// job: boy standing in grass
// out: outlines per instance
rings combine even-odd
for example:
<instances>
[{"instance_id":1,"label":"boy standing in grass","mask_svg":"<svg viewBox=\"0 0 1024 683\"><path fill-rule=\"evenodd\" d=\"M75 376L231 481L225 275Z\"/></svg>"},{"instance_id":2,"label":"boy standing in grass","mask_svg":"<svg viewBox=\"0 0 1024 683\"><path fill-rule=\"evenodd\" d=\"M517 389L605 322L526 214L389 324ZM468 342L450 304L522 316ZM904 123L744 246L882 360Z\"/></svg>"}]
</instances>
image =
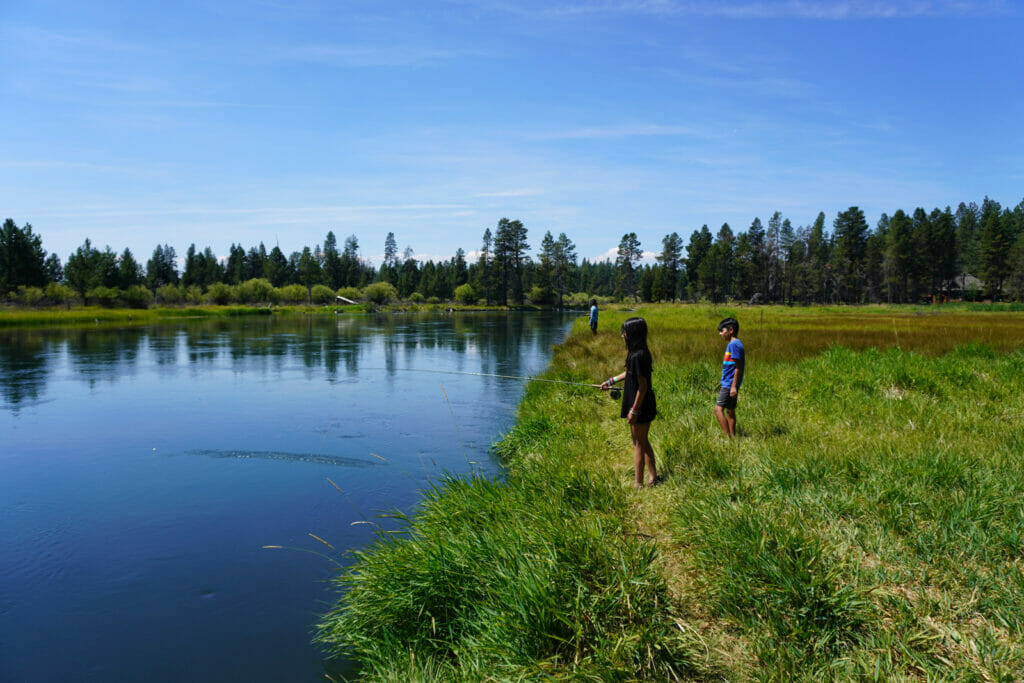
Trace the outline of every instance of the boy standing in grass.
<instances>
[{"instance_id":1,"label":"boy standing in grass","mask_svg":"<svg viewBox=\"0 0 1024 683\"><path fill-rule=\"evenodd\" d=\"M730 438L736 435L736 408L739 388L742 384L745 365L745 353L743 343L738 339L739 323L735 318L730 317L721 321L718 326L718 330L720 337L727 342L726 350L724 356L720 389L715 408L715 415L725 435Z\"/></svg>"}]
</instances>

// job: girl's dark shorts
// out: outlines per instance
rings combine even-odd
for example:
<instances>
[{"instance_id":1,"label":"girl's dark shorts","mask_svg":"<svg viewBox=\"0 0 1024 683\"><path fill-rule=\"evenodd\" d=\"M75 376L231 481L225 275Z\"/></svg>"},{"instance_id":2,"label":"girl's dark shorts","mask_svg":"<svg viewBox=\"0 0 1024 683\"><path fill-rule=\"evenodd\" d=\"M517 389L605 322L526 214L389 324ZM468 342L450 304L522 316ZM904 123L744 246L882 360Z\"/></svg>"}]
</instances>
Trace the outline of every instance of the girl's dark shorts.
<instances>
[{"instance_id":1,"label":"girl's dark shorts","mask_svg":"<svg viewBox=\"0 0 1024 683\"><path fill-rule=\"evenodd\" d=\"M722 387L720 391L715 405L728 409L735 409L737 404L738 393L737 391L737 396L730 396L730 388Z\"/></svg>"}]
</instances>

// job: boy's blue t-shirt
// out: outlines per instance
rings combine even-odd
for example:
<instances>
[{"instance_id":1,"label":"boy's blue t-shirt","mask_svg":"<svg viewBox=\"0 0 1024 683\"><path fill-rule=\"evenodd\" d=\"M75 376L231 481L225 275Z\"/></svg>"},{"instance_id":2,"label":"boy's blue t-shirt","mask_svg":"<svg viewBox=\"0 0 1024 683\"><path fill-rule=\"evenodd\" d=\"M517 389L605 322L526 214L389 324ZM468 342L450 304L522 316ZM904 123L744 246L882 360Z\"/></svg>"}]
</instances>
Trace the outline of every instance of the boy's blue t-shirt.
<instances>
[{"instance_id":1,"label":"boy's blue t-shirt","mask_svg":"<svg viewBox=\"0 0 1024 683\"><path fill-rule=\"evenodd\" d=\"M597 324L598 320L598 310L597 306L592 306L590 310L590 324L592 325Z\"/></svg>"},{"instance_id":2,"label":"boy's blue t-shirt","mask_svg":"<svg viewBox=\"0 0 1024 683\"><path fill-rule=\"evenodd\" d=\"M742 369L737 380L737 390L742 384L745 368L745 356L743 344L738 338L733 338L728 344L724 356L721 383L722 388L731 388L734 374L735 374L737 360L742 364Z\"/></svg>"}]
</instances>

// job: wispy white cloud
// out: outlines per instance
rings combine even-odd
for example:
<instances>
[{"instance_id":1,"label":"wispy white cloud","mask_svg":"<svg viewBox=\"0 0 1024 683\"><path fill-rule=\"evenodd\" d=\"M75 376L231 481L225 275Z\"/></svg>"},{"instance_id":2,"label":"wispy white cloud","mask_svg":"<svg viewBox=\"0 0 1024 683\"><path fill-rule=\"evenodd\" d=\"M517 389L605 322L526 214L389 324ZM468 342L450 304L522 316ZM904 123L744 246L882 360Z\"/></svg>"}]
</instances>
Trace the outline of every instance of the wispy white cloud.
<instances>
[{"instance_id":1,"label":"wispy white cloud","mask_svg":"<svg viewBox=\"0 0 1024 683\"><path fill-rule=\"evenodd\" d=\"M899 18L1004 14L1010 11L1004 1L997 0L843 0L832 2L821 2L810 0L789 0L785 2L768 2L708 3L704 2L682 3L691 7L693 11L711 15L738 18L796 18L830 20L881 18Z\"/></svg>"},{"instance_id":2,"label":"wispy white cloud","mask_svg":"<svg viewBox=\"0 0 1024 683\"><path fill-rule=\"evenodd\" d=\"M8 161L0 160L0 168L55 170L63 169L96 171L115 171L124 170L114 166L87 162L79 162L63 160L10 160Z\"/></svg>"},{"instance_id":3,"label":"wispy white cloud","mask_svg":"<svg viewBox=\"0 0 1024 683\"><path fill-rule=\"evenodd\" d=\"M612 247L594 257L587 259L593 262L601 262L608 261L615 262L618 256L618 247ZM656 262L657 252L642 250L640 264L653 264Z\"/></svg>"},{"instance_id":4,"label":"wispy white cloud","mask_svg":"<svg viewBox=\"0 0 1024 683\"><path fill-rule=\"evenodd\" d=\"M45 214L55 216L65 215L76 216L88 216L94 218L137 218L167 216L303 216L310 214L317 216L333 214L339 215L412 211L444 211L463 210L467 207L462 204L374 204L370 205L277 206L245 207L180 206L166 208L156 207L145 207L125 209L108 206L80 206L50 209Z\"/></svg>"},{"instance_id":5,"label":"wispy white cloud","mask_svg":"<svg viewBox=\"0 0 1024 683\"><path fill-rule=\"evenodd\" d=\"M406 67L429 66L477 54L466 50L406 45L360 45L319 43L301 45L280 50L277 57L286 60L324 64L347 67Z\"/></svg>"},{"instance_id":6,"label":"wispy white cloud","mask_svg":"<svg viewBox=\"0 0 1024 683\"><path fill-rule=\"evenodd\" d=\"M0 22L0 38L20 51L25 51L35 56L44 56L51 59L81 59L90 55L127 54L139 51L141 46L136 43L89 30L65 31L57 31L27 24L10 22Z\"/></svg>"},{"instance_id":7,"label":"wispy white cloud","mask_svg":"<svg viewBox=\"0 0 1024 683\"><path fill-rule=\"evenodd\" d=\"M518 197L535 196L543 194L542 190L534 188L519 188L515 189L511 189L498 191L477 193L475 196L483 198L490 197Z\"/></svg>"},{"instance_id":8,"label":"wispy white cloud","mask_svg":"<svg viewBox=\"0 0 1024 683\"><path fill-rule=\"evenodd\" d=\"M550 16L569 16L600 13L628 13L657 15L722 17L738 19L791 18L826 20L952 16L971 16L1016 15L1021 12L1005 0L806 0L763 1L607 0L603 2L574 3L570 2L546 7L541 11Z\"/></svg>"},{"instance_id":9,"label":"wispy white cloud","mask_svg":"<svg viewBox=\"0 0 1024 683\"><path fill-rule=\"evenodd\" d=\"M615 139L633 137L678 137L683 136L704 137L708 133L700 129L690 127L674 125L644 124L618 126L599 126L583 127L551 132L537 135L538 138L548 140L571 139Z\"/></svg>"}]
</instances>

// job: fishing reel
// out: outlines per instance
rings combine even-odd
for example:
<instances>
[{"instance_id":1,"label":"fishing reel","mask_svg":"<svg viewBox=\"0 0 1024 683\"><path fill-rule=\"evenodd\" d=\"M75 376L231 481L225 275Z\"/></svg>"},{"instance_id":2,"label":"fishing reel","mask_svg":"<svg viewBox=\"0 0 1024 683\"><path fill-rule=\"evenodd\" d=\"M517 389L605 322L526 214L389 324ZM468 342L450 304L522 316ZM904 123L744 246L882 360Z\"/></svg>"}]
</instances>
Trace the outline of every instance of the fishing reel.
<instances>
[{"instance_id":1,"label":"fishing reel","mask_svg":"<svg viewBox=\"0 0 1024 683\"><path fill-rule=\"evenodd\" d=\"M612 400L620 400L622 393L622 389L617 387L609 388L609 395Z\"/></svg>"}]
</instances>

